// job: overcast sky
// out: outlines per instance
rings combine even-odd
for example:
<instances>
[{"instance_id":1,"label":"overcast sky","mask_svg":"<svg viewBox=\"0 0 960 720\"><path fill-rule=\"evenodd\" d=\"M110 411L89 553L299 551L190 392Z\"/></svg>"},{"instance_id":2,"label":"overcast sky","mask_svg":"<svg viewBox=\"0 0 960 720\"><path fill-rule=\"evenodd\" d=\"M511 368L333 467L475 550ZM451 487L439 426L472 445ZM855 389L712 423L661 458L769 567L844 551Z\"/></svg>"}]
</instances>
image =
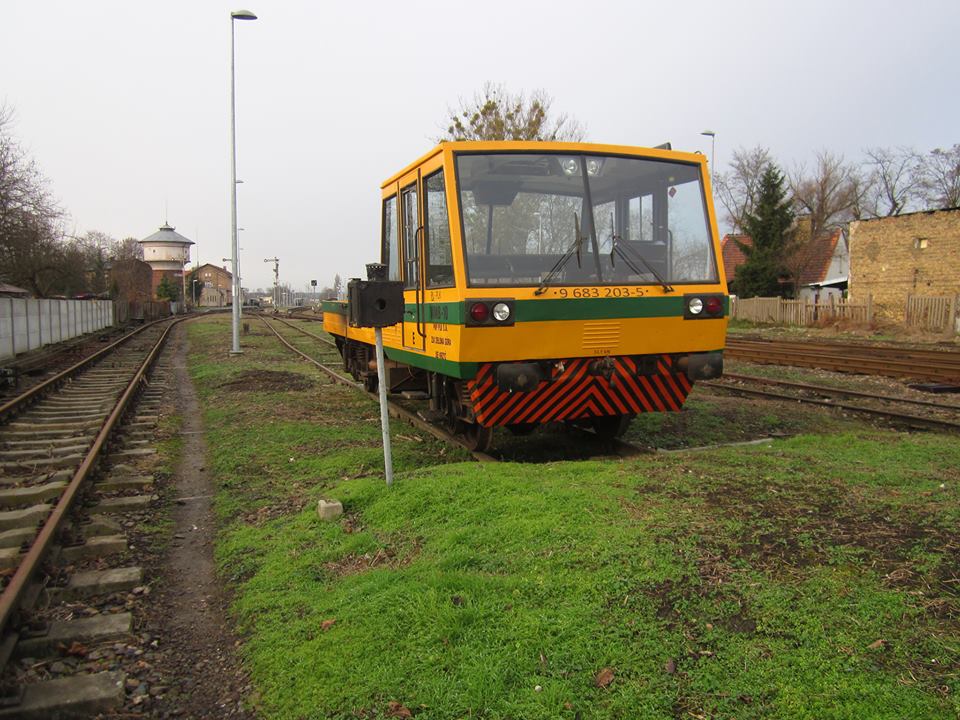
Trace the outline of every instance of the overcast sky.
<instances>
[{"instance_id":1,"label":"overcast sky","mask_svg":"<svg viewBox=\"0 0 960 720\"><path fill-rule=\"evenodd\" d=\"M4 0L0 28L0 99L17 113L13 131L36 160L71 219L72 233L100 230L119 238L148 236L165 220L198 244L193 258L218 263L229 254L229 97L230 9L250 9L260 20L237 23L237 94L240 239L243 285L253 288L273 283L266 257L279 256L281 279L301 290L314 277L321 286L363 273L363 264L377 259L380 182L427 151L444 129L447 109L493 80L513 91L542 89L554 98L554 108L584 123L589 141L642 145L671 141L676 149L711 152L705 128L716 131L716 165L722 170L733 149L763 144L788 168L824 147L856 160L866 146L912 146L923 151L960 142L960 4L957 0L756 2L630 1L341 2L253 0L246 7L214 0L104 1Z\"/></svg>"}]
</instances>

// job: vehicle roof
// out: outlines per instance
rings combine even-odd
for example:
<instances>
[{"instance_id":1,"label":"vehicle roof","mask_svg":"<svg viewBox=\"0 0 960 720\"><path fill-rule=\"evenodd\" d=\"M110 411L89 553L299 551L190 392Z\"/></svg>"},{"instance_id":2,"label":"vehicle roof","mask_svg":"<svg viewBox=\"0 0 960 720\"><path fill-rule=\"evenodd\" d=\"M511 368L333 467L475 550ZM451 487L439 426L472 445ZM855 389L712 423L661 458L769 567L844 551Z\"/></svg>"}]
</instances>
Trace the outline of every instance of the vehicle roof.
<instances>
[{"instance_id":1,"label":"vehicle roof","mask_svg":"<svg viewBox=\"0 0 960 720\"><path fill-rule=\"evenodd\" d=\"M446 151L479 153L486 152L557 152L626 155L631 155L693 163L706 164L706 158L703 154L647 147L607 144L574 142L520 141L452 141L440 143L422 156L385 180L381 185L382 190L397 182L400 178L437 155Z\"/></svg>"}]
</instances>

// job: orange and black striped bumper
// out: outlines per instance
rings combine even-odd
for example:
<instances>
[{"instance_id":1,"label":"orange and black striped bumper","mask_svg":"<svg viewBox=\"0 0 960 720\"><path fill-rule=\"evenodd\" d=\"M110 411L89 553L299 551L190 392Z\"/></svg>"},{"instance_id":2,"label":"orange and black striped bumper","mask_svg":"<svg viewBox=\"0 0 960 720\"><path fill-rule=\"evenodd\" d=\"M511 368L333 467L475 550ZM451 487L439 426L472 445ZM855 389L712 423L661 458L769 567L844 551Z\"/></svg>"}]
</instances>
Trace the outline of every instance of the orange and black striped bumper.
<instances>
[{"instance_id":1,"label":"orange and black striped bumper","mask_svg":"<svg viewBox=\"0 0 960 720\"><path fill-rule=\"evenodd\" d=\"M668 354L657 359L655 374L641 374L637 364L632 357L614 357L614 371L607 377L591 374L590 368L594 358L577 358L562 361L562 369L555 364L549 381L540 383L535 390L528 392L510 392L499 389L495 379L495 363L483 363L468 388L477 422L484 426L499 426L518 423L544 423L613 415L636 414L644 412L679 411L692 387L692 383L675 364Z\"/></svg>"}]
</instances>

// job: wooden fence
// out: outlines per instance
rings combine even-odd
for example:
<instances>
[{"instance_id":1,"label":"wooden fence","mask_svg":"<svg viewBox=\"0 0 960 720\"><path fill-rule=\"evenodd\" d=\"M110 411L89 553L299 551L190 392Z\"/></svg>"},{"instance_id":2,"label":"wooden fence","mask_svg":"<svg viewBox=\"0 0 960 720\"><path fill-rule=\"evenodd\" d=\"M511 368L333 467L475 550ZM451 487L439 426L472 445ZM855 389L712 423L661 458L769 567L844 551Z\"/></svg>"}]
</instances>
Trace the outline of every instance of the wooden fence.
<instances>
[{"instance_id":1,"label":"wooden fence","mask_svg":"<svg viewBox=\"0 0 960 720\"><path fill-rule=\"evenodd\" d=\"M132 322L149 322L171 315L171 303L167 301L123 301L119 300L115 302L116 325L122 325Z\"/></svg>"},{"instance_id":2,"label":"wooden fence","mask_svg":"<svg viewBox=\"0 0 960 720\"><path fill-rule=\"evenodd\" d=\"M781 324L807 326L823 322L844 319L857 323L870 324L873 319L873 308L872 295L868 295L864 302L853 302L849 300L838 300L832 297L828 300L816 303L805 300L790 300L778 297L766 298L759 297L742 299L731 297L730 318L759 323Z\"/></svg>"},{"instance_id":3,"label":"wooden fence","mask_svg":"<svg viewBox=\"0 0 960 720\"><path fill-rule=\"evenodd\" d=\"M958 306L958 296L919 296L908 293L905 311L905 322L908 327L915 327L936 332L942 332L950 336L958 331L958 320L957 316Z\"/></svg>"}]
</instances>

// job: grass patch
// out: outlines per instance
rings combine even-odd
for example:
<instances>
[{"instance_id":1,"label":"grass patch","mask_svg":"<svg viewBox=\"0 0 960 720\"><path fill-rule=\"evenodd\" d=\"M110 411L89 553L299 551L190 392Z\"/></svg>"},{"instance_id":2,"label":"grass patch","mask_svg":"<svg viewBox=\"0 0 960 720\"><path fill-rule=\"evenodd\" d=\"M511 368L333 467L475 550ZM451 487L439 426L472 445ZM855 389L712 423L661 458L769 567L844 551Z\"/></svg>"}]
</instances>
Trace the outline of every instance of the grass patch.
<instances>
[{"instance_id":1,"label":"grass patch","mask_svg":"<svg viewBox=\"0 0 960 720\"><path fill-rule=\"evenodd\" d=\"M227 360L227 322L215 319L191 324L191 370L202 396L218 492L218 562L236 590L235 615L245 638L244 651L267 718L459 718L941 718L960 713L960 613L957 578L960 445L951 438L863 429L796 437L774 445L644 457L636 460L483 465L395 423L397 481L389 491L382 482L376 406L359 394L328 384L306 366L289 360L273 339L256 333L244 338L245 356ZM222 386L257 368L300 375L312 382L297 390L224 392ZM321 523L312 508L320 495L341 499L346 513L339 523Z\"/></svg>"}]
</instances>

